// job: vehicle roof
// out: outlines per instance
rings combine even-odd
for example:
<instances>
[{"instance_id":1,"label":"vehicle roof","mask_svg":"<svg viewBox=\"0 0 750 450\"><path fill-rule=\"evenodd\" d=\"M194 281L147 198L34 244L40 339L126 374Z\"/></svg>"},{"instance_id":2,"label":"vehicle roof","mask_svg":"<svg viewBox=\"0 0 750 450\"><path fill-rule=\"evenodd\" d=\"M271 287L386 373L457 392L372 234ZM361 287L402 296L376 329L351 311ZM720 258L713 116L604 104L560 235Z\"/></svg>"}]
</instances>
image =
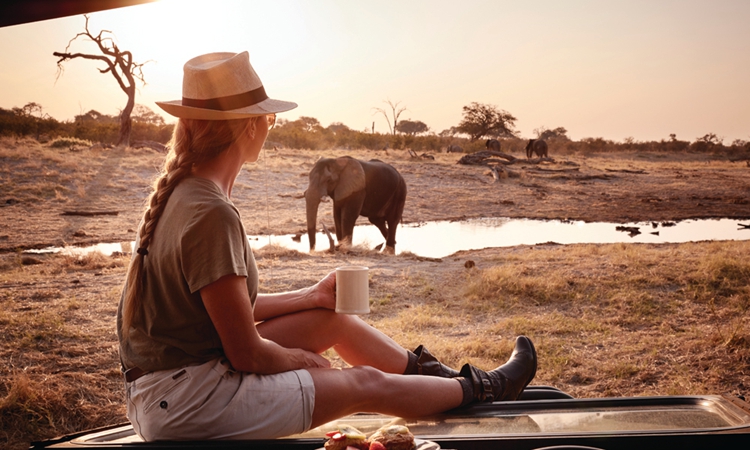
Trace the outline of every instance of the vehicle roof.
<instances>
[{"instance_id":1,"label":"vehicle roof","mask_svg":"<svg viewBox=\"0 0 750 450\"><path fill-rule=\"evenodd\" d=\"M157 0L5 0L0 3L0 27L3 27L51 19L82 14L152 2Z\"/></svg>"}]
</instances>

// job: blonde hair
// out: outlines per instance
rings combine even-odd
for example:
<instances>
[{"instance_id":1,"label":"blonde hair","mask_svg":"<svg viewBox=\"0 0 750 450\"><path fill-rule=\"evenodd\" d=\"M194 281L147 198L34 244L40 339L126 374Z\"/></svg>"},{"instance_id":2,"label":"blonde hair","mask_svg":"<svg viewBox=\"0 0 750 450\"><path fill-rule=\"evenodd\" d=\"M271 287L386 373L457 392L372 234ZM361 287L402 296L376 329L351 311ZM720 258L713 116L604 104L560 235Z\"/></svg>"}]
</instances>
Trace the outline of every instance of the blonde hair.
<instances>
[{"instance_id":1,"label":"blonde hair","mask_svg":"<svg viewBox=\"0 0 750 450\"><path fill-rule=\"evenodd\" d=\"M246 119L228 120L207 120L179 119L174 129L172 137L168 145L169 150L161 173L154 182L153 191L148 200L139 231L139 245L131 260L124 289L121 331L123 337L127 337L140 316L144 283L144 260L148 253L148 248L153 238L154 231L169 198L177 185L192 172L194 166L212 159L228 149L242 134L247 132L254 137L259 117Z\"/></svg>"}]
</instances>

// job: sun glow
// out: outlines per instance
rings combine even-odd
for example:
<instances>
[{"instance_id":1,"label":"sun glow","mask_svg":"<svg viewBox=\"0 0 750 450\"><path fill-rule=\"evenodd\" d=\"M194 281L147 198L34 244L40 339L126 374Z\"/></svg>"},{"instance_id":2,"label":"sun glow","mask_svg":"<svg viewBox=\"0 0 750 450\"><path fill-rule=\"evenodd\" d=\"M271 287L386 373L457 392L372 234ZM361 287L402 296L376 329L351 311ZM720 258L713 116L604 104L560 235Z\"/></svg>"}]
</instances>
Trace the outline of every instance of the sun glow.
<instances>
[{"instance_id":1,"label":"sun glow","mask_svg":"<svg viewBox=\"0 0 750 450\"><path fill-rule=\"evenodd\" d=\"M268 2L226 1L207 2L200 0L162 0L157 2L130 8L100 12L91 15L90 28L99 30L103 27L114 31L118 44L131 51L140 62L148 62L143 70L148 72L147 79L150 96L157 99L179 98L183 64L189 59L200 54L220 51L239 52L249 50L253 65L264 79L274 80L276 85L281 84L286 79L299 76L295 56L309 40L307 28L301 14L305 8L281 7ZM279 23L285 24L284 30L277 28Z\"/></svg>"},{"instance_id":2,"label":"sun glow","mask_svg":"<svg viewBox=\"0 0 750 450\"><path fill-rule=\"evenodd\" d=\"M384 120L372 111L389 99L408 108L402 119L424 121L436 134L459 123L463 107L473 101L495 105L518 117L517 130L526 138L538 127L566 127L571 138L596 137L619 140L632 135L636 140L665 139L673 132L678 138L691 140L710 132L725 138L725 144L737 138L747 139L750 96L744 77L750 69L750 27L743 26L750 14L750 1L724 0L720 7L708 0L685 0L685 5L635 0L628 2L605 2L541 0L525 3L490 0L364 0L163 0L88 14L91 33L110 29L119 48L131 51L136 62L144 64L145 87L139 84L136 102L156 110L155 101L180 98L183 63L200 53L247 51L270 96L300 104L283 118L314 117L324 126L339 121L356 130L389 131ZM98 74L96 61L69 61L62 76L56 79L55 51L63 51L68 41L83 30L84 17L75 16L0 28L0 87L0 107L13 108L35 101L59 121L93 109L106 114L117 114L125 98L112 76ZM89 51L91 47L76 40L71 51Z\"/></svg>"}]
</instances>

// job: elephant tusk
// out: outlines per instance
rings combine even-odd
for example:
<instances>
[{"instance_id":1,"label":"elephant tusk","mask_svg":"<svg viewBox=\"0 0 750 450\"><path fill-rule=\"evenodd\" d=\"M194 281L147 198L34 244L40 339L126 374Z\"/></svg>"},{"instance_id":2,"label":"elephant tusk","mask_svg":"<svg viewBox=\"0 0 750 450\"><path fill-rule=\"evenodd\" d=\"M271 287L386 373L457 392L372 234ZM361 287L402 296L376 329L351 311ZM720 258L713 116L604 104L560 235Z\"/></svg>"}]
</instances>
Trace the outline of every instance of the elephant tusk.
<instances>
[{"instance_id":1,"label":"elephant tusk","mask_svg":"<svg viewBox=\"0 0 750 450\"><path fill-rule=\"evenodd\" d=\"M335 245L334 241L330 232L326 226L325 223L321 222L323 229L326 234L329 241L329 252L334 254L335 250Z\"/></svg>"}]
</instances>

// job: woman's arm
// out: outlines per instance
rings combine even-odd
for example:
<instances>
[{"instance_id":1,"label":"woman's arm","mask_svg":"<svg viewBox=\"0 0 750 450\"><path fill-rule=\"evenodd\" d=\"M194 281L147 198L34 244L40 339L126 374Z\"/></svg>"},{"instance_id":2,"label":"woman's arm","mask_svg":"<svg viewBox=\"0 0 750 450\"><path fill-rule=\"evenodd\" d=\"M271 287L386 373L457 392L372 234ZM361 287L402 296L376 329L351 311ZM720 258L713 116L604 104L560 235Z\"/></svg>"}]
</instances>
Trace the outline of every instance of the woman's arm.
<instances>
[{"instance_id":1,"label":"woman's arm","mask_svg":"<svg viewBox=\"0 0 750 450\"><path fill-rule=\"evenodd\" d=\"M201 297L208 313L219 335L226 356L236 370L261 374L270 374L305 368L330 367L329 361L317 354L300 349L288 349L260 336L255 326L255 317L248 293L246 278L230 274L210 284L200 290Z\"/></svg>"},{"instance_id":2,"label":"woman's arm","mask_svg":"<svg viewBox=\"0 0 750 450\"><path fill-rule=\"evenodd\" d=\"M316 284L310 287L288 292L272 294L258 294L256 300L254 315L256 321L264 321L273 318L305 310L318 308L335 309L335 272L331 272Z\"/></svg>"}]
</instances>

